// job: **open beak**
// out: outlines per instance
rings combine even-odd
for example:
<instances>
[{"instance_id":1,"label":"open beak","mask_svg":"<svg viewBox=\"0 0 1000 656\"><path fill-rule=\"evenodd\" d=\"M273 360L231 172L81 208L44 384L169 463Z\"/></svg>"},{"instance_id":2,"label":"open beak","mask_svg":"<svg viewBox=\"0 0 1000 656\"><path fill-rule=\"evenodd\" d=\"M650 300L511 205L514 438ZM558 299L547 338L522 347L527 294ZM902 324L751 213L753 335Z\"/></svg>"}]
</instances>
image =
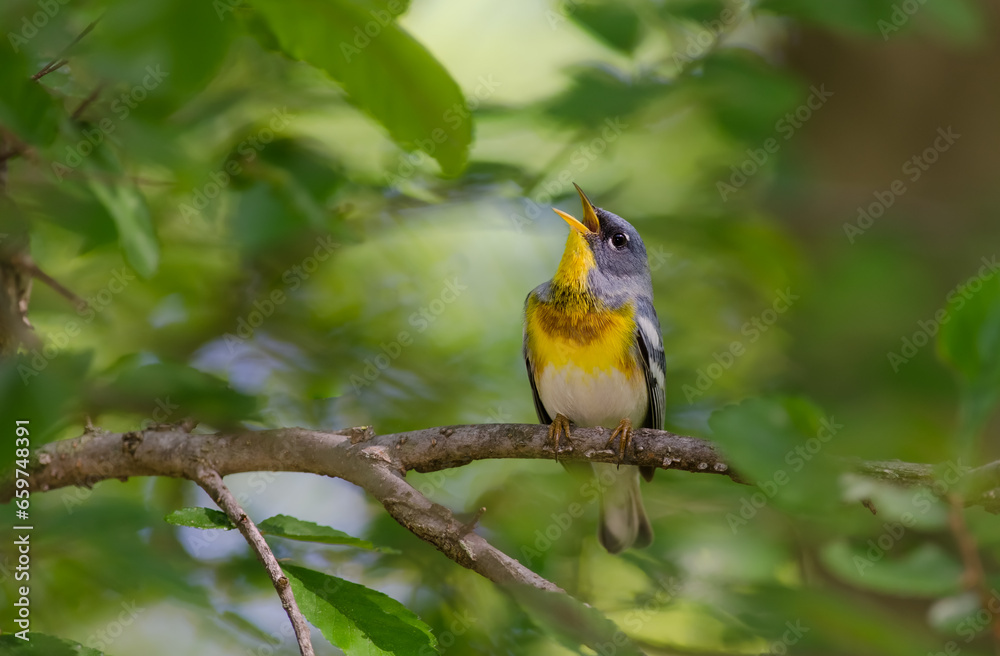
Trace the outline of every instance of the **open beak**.
<instances>
[{"instance_id":1,"label":"open beak","mask_svg":"<svg viewBox=\"0 0 1000 656\"><path fill-rule=\"evenodd\" d=\"M578 190L583 206L583 221L581 222L569 214L555 208L552 209L573 228L582 234L595 233L600 230L599 222L593 205L580 187L574 183L574 187Z\"/></svg>"}]
</instances>

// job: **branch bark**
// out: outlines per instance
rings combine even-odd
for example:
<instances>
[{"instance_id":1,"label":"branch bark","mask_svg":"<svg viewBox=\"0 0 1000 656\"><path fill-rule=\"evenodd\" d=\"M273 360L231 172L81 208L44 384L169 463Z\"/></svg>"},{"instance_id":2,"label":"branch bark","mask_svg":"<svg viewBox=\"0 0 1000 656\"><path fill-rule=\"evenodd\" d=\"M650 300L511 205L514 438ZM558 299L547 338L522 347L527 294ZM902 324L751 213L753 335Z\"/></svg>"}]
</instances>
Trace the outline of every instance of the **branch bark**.
<instances>
[{"instance_id":1,"label":"branch bark","mask_svg":"<svg viewBox=\"0 0 1000 656\"><path fill-rule=\"evenodd\" d=\"M217 472L203 467L195 473L195 480L227 515L244 537L266 570L272 582L293 627L299 647L301 656L316 656L311 641L310 629L297 605L289 581L284 575L278 562L256 525L252 522Z\"/></svg>"},{"instance_id":2,"label":"branch bark","mask_svg":"<svg viewBox=\"0 0 1000 656\"><path fill-rule=\"evenodd\" d=\"M464 465L476 460L496 458L553 459L546 426L530 424L489 424L442 427L375 436L368 427L327 432L295 428L197 435L177 429L121 433L92 432L73 439L50 443L34 452L31 465L31 490L44 491L75 485L88 487L104 479L137 476L168 476L194 480L198 468L208 468L223 476L239 472L266 471L308 472L340 478L360 486L380 502L396 521L443 552L451 559L493 581L524 583L556 592L561 590L497 549L461 522L446 508L427 499L404 480L407 471L430 472ZM709 441L651 429L635 430L632 450L621 463L723 475L745 483ZM893 461L856 461L846 466L870 477L902 485L932 485L935 481L934 466ZM560 450L559 459L616 463L618 454L605 448L609 433L603 428L575 428L571 444ZM965 505L981 505L994 512L1000 511L997 484L1000 479L1000 461L966 473L967 490L977 490L965 496ZM0 501L9 502L15 487L9 473L0 483Z\"/></svg>"}]
</instances>

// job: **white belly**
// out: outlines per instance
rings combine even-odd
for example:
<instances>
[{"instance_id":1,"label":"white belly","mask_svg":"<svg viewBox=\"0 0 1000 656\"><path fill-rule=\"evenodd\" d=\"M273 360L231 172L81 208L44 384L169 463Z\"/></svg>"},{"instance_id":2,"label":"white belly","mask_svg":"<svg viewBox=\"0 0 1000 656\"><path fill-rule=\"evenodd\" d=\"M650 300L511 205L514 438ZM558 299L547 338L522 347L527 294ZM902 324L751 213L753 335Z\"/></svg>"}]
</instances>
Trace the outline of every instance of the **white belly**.
<instances>
[{"instance_id":1,"label":"white belly","mask_svg":"<svg viewBox=\"0 0 1000 656\"><path fill-rule=\"evenodd\" d=\"M538 393L544 407L551 417L562 414L575 424L582 427L599 426L615 429L623 418L629 418L635 427L640 427L648 409L648 393L645 380L641 373L630 377L617 370L592 372L585 375L579 367L565 366L557 370L555 366L550 364L541 372L536 382Z\"/></svg>"}]
</instances>

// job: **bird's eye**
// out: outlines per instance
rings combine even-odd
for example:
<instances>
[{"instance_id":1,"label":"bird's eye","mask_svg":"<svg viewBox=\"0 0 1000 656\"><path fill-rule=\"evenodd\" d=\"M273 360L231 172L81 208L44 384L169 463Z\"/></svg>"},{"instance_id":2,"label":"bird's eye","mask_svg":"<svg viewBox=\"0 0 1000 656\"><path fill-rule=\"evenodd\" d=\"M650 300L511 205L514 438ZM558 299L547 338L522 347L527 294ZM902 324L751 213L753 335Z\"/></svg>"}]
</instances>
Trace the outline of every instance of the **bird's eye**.
<instances>
[{"instance_id":1,"label":"bird's eye","mask_svg":"<svg viewBox=\"0 0 1000 656\"><path fill-rule=\"evenodd\" d=\"M610 240L611 245L617 249L623 248L628 242L628 237L624 233L618 232L613 235Z\"/></svg>"}]
</instances>

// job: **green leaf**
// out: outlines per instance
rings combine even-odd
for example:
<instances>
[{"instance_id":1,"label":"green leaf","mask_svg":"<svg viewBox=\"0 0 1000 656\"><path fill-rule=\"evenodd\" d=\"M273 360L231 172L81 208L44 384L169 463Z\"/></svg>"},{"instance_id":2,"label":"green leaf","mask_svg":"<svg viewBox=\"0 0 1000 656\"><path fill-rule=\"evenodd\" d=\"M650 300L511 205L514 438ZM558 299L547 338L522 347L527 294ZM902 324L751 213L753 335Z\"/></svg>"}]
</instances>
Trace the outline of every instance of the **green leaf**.
<instances>
[{"instance_id":1,"label":"green leaf","mask_svg":"<svg viewBox=\"0 0 1000 656\"><path fill-rule=\"evenodd\" d=\"M932 598L958 593L961 589L962 565L938 545L926 542L905 553L895 554L894 549L905 550L899 543L907 531L902 524L898 522L887 522L883 533L861 545L840 541L829 544L821 551L821 559L830 570L842 579L857 587L902 597L919 597Z\"/></svg>"},{"instance_id":2,"label":"green leaf","mask_svg":"<svg viewBox=\"0 0 1000 656\"><path fill-rule=\"evenodd\" d=\"M387 595L358 584L302 567L283 564L283 569L291 584L297 602L304 615L335 646L343 650L347 656L379 656L388 655L409 656L420 653L434 653L437 642L429 627L407 608Z\"/></svg>"},{"instance_id":3,"label":"green leaf","mask_svg":"<svg viewBox=\"0 0 1000 656\"><path fill-rule=\"evenodd\" d=\"M56 137L59 119L61 112L58 105L40 83L31 79L31 75L36 71L29 70L27 59L6 45L0 48L0 88L3 92L0 96L0 124L9 129L25 140L36 145L45 145L51 143Z\"/></svg>"},{"instance_id":4,"label":"green leaf","mask_svg":"<svg viewBox=\"0 0 1000 656\"><path fill-rule=\"evenodd\" d=\"M380 550L369 541L354 537L333 528L302 520L286 515L280 514L260 522L258 526L262 533L273 536L302 541L339 545L347 545L369 550Z\"/></svg>"},{"instance_id":5,"label":"green leaf","mask_svg":"<svg viewBox=\"0 0 1000 656\"><path fill-rule=\"evenodd\" d=\"M27 642L9 633L0 636L0 652L5 656L105 656L105 652L90 648L78 643L42 633L34 632L29 632Z\"/></svg>"},{"instance_id":6,"label":"green leaf","mask_svg":"<svg viewBox=\"0 0 1000 656\"><path fill-rule=\"evenodd\" d=\"M442 65L418 42L391 19L405 8L402 3L389 3L384 11L372 9L371 5L353 0L261 0L253 4L267 19L286 53L323 70L344 88L352 102L386 127L393 139L408 149L419 148L437 160L445 175L458 175L465 166L472 137L471 119L465 116L465 100L457 84Z\"/></svg>"},{"instance_id":7,"label":"green leaf","mask_svg":"<svg viewBox=\"0 0 1000 656\"><path fill-rule=\"evenodd\" d=\"M773 635L780 641L784 636L801 637L793 648L785 643L777 643L786 653L805 654L821 652L859 655L898 656L910 656L927 653L935 642L930 631L926 630L920 622L890 611L888 607L878 605L854 592L829 586L810 589L774 588L761 598L762 606L772 613L769 617L776 624ZM785 629L794 630L792 634L785 633ZM775 648L771 653L779 653Z\"/></svg>"},{"instance_id":8,"label":"green leaf","mask_svg":"<svg viewBox=\"0 0 1000 656\"><path fill-rule=\"evenodd\" d=\"M145 198L135 185L124 181L109 183L90 177L88 184L94 194L111 216L117 227L119 238L126 260L142 278L150 278L158 267L160 251L159 246L153 227L151 215Z\"/></svg>"},{"instance_id":9,"label":"green leaf","mask_svg":"<svg viewBox=\"0 0 1000 656\"><path fill-rule=\"evenodd\" d=\"M518 603L535 623L550 633L564 645L575 651L579 645L585 645L601 653L600 647L613 644L617 656L637 656L643 653L624 633L620 628L599 611L582 603L568 594L543 590L524 584L509 584L502 586Z\"/></svg>"},{"instance_id":10,"label":"green leaf","mask_svg":"<svg viewBox=\"0 0 1000 656\"><path fill-rule=\"evenodd\" d=\"M664 18L672 21L685 20L712 24L711 21L719 21L727 6L724 0L669 0L658 7L658 13ZM729 11L739 11L734 8Z\"/></svg>"},{"instance_id":11,"label":"green leaf","mask_svg":"<svg viewBox=\"0 0 1000 656\"><path fill-rule=\"evenodd\" d=\"M778 506L795 511L816 511L835 504L828 491L835 488L835 468L831 466L825 452L843 428L834 417L825 417L819 408L805 399L789 397L751 399L722 408L711 415L709 425L713 432L712 438L732 461L736 470L750 479L758 489L752 495L763 495Z\"/></svg>"},{"instance_id":12,"label":"green leaf","mask_svg":"<svg viewBox=\"0 0 1000 656\"><path fill-rule=\"evenodd\" d=\"M609 66L586 66L576 70L569 88L547 104L545 111L548 116L562 123L569 123L592 129L611 123L614 129L620 120L628 117L646 105L652 99L669 91L670 87L656 80L640 77L635 79L621 71ZM630 127L626 123L622 128Z\"/></svg>"},{"instance_id":13,"label":"green leaf","mask_svg":"<svg viewBox=\"0 0 1000 656\"><path fill-rule=\"evenodd\" d=\"M993 270L985 270L995 264L984 259L983 275L971 278L959 285L949 294L945 317L942 321L938 341L939 354L946 364L950 365L968 385L982 381L994 385L1000 385L1000 303L1000 279Z\"/></svg>"},{"instance_id":14,"label":"green leaf","mask_svg":"<svg viewBox=\"0 0 1000 656\"><path fill-rule=\"evenodd\" d=\"M938 32L957 43L980 43L987 32L984 26L988 24L979 5L969 0L929 0L923 5L921 17L925 19L922 24L927 26L928 30Z\"/></svg>"},{"instance_id":15,"label":"green leaf","mask_svg":"<svg viewBox=\"0 0 1000 656\"><path fill-rule=\"evenodd\" d=\"M237 528L230 521L227 515L223 511L200 507L190 507L174 511L164 517L165 521L171 524L202 529L218 529L231 530Z\"/></svg>"},{"instance_id":16,"label":"green leaf","mask_svg":"<svg viewBox=\"0 0 1000 656\"><path fill-rule=\"evenodd\" d=\"M837 2L815 2L811 0L762 0L759 9L804 20L828 28L840 29L854 34L863 34L873 36L879 34L879 20L886 20L890 17L894 0L841 0Z\"/></svg>"},{"instance_id":17,"label":"green leaf","mask_svg":"<svg viewBox=\"0 0 1000 656\"><path fill-rule=\"evenodd\" d=\"M151 412L151 407L160 407L162 416L157 419L162 423L177 422L189 415L218 426L227 426L256 415L257 399L232 389L225 380L183 364L172 362L162 362L140 365L141 359L128 357L104 373L109 382L93 386L86 394L91 407L97 410L125 410L146 414Z\"/></svg>"},{"instance_id":18,"label":"green leaf","mask_svg":"<svg viewBox=\"0 0 1000 656\"><path fill-rule=\"evenodd\" d=\"M985 257L980 273L959 285L949 295L937 341L938 356L957 373L960 383L960 412L958 432L959 448L963 455L970 455L967 451L973 448L1000 398L1000 276L996 275L993 260L987 261Z\"/></svg>"},{"instance_id":19,"label":"green leaf","mask_svg":"<svg viewBox=\"0 0 1000 656\"><path fill-rule=\"evenodd\" d=\"M205 2L201 0L146 0L140 5L120 0L111 0L93 32L83 41L76 59L84 69L119 85L114 96L123 97L131 96L127 103L115 103L127 117L140 117L151 120L163 120L191 101L215 77L229 50L238 23L230 17L236 2Z\"/></svg>"},{"instance_id":20,"label":"green leaf","mask_svg":"<svg viewBox=\"0 0 1000 656\"><path fill-rule=\"evenodd\" d=\"M813 90L804 91L799 84L787 75L779 72L758 54L744 49L728 48L708 53L699 61L700 73L681 76L679 89L692 92L703 105L732 136L751 143L759 142L767 138L788 139L791 124L781 119L814 94L821 101L827 101ZM823 105L813 110L807 105L811 112L823 111ZM816 89L827 91L821 85Z\"/></svg>"},{"instance_id":21,"label":"green leaf","mask_svg":"<svg viewBox=\"0 0 1000 656\"><path fill-rule=\"evenodd\" d=\"M615 3L606 3L596 4L587 3L576 5L571 14L571 18L585 29L610 47L628 55L632 54L640 42L642 22L634 9L630 5Z\"/></svg>"}]
</instances>

